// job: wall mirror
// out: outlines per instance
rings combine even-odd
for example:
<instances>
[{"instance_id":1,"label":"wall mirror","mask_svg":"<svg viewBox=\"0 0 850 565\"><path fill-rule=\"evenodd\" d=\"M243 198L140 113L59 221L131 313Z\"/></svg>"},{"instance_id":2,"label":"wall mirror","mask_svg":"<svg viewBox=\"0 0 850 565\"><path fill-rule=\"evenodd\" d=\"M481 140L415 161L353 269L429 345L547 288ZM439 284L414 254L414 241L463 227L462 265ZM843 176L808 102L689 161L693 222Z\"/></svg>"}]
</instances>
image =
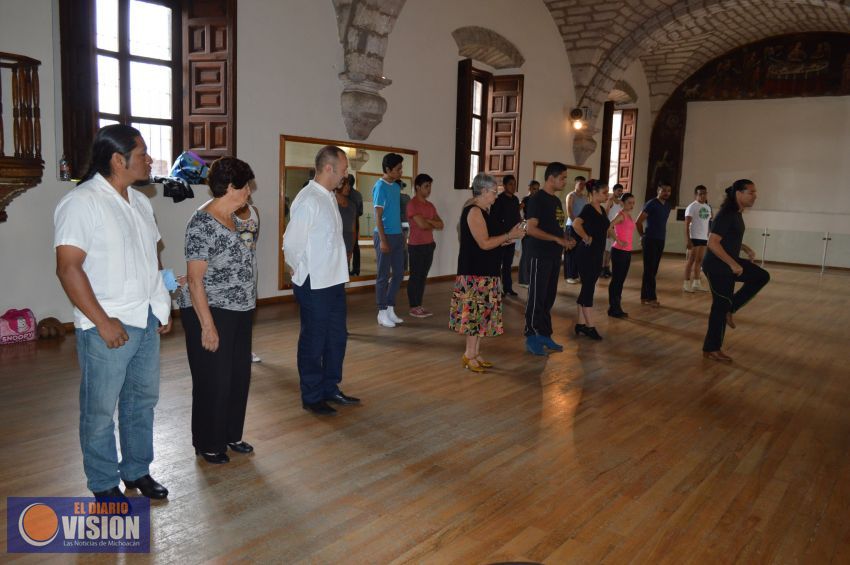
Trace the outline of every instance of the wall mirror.
<instances>
[{"instance_id":1,"label":"wall mirror","mask_svg":"<svg viewBox=\"0 0 850 565\"><path fill-rule=\"evenodd\" d=\"M358 273L351 276L351 281L374 280L376 275L376 261L372 235L375 225L372 201L372 187L382 175L382 160L387 153L393 152L404 156L402 176L403 194L413 197L413 182L418 170L418 152L414 150L344 141L285 135L280 135L279 234L278 289L291 288L290 273L285 264L282 248L283 235L289 218L289 206L310 177L316 153L325 145L337 145L347 153L349 162L349 173L355 176L355 188L363 196L363 214L359 219L359 230L360 268ZM353 265L349 265L350 272Z\"/></svg>"}]
</instances>

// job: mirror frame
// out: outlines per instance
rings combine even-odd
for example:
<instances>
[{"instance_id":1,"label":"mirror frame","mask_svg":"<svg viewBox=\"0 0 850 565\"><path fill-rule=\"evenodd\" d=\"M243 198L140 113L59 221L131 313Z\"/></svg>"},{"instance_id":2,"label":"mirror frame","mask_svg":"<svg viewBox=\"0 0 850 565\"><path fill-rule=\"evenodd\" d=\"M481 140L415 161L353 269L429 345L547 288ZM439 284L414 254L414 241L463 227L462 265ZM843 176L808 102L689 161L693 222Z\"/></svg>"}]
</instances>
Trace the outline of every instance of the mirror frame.
<instances>
[{"instance_id":1,"label":"mirror frame","mask_svg":"<svg viewBox=\"0 0 850 565\"><path fill-rule=\"evenodd\" d=\"M405 148L362 143L353 141L336 140L283 134L279 135L279 186L278 191L279 201L278 268L278 290L290 290L293 285L285 283L286 265L282 247L283 243L283 237L286 227L285 206L286 188L285 184L286 166L286 153L285 148L287 142L297 142L323 145L331 145L360 148L369 150L400 153L412 156L412 177L415 178L418 173L418 151ZM376 280L376 275L363 275L365 276L350 277L350 282ZM364 207L367 201L364 194ZM356 172L348 171L353 174Z\"/></svg>"}]
</instances>

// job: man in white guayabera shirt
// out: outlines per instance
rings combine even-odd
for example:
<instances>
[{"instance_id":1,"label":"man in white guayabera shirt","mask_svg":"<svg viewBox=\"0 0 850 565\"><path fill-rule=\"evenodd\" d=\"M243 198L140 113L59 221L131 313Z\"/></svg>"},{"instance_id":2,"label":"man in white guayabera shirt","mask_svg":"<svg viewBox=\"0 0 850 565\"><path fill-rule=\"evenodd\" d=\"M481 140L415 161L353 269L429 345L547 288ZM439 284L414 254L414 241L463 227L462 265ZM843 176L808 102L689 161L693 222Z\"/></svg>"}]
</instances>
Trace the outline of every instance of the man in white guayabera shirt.
<instances>
[{"instance_id":1,"label":"man in white guayabera shirt","mask_svg":"<svg viewBox=\"0 0 850 565\"><path fill-rule=\"evenodd\" d=\"M82 375L80 394L80 438L87 485L97 498L124 498L118 485L121 478L127 489L139 489L144 496L159 499L167 497L169 491L150 476L150 465L153 459L153 427L154 409L159 397L160 363L160 334L169 332L171 301L160 274L157 245L160 238L149 199L130 185L149 181L152 161L139 131L129 126L119 124L102 127L94 138L90 168L78 185L59 202L54 214L57 275L74 308L77 348ZM113 418L117 403L121 462L117 456Z\"/></svg>"},{"instance_id":2,"label":"man in white guayabera shirt","mask_svg":"<svg viewBox=\"0 0 850 565\"><path fill-rule=\"evenodd\" d=\"M293 291L300 308L301 328L298 345L297 359L303 408L317 415L333 415L337 412L328 402L344 405L358 404L361 400L346 395L339 389L347 341L345 284L349 279L346 250L342 232L342 225L334 190L347 175L348 162L345 152L335 146L325 146L317 154L315 160L316 175L297 195L291 206L290 217L284 236L283 249L286 263L292 272Z\"/></svg>"}]
</instances>

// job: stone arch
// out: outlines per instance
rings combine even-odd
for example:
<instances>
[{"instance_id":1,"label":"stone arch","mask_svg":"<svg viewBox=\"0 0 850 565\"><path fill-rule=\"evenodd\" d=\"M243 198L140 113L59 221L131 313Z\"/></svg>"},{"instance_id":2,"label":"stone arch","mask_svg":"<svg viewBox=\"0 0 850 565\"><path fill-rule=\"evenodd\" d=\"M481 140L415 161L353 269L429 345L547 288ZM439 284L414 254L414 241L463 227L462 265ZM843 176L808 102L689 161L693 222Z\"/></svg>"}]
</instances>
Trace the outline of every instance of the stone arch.
<instances>
[{"instance_id":1,"label":"stone arch","mask_svg":"<svg viewBox=\"0 0 850 565\"><path fill-rule=\"evenodd\" d=\"M460 27L451 33L456 42L461 56L479 61L496 69L517 68L521 67L526 60L515 45L503 36L492 30L477 26Z\"/></svg>"},{"instance_id":2,"label":"stone arch","mask_svg":"<svg viewBox=\"0 0 850 565\"><path fill-rule=\"evenodd\" d=\"M344 68L339 77L344 85L341 97L341 110L349 137L355 140L365 140L381 121L386 109L386 101L378 92L393 82L384 76L383 65L389 35L406 0L332 0L337 16L339 37L344 53Z\"/></svg>"},{"instance_id":3,"label":"stone arch","mask_svg":"<svg viewBox=\"0 0 850 565\"><path fill-rule=\"evenodd\" d=\"M627 68L636 58L642 61L649 86L651 111L656 114L670 94L681 81L710 60L742 45L777 35L810 31L850 32L850 4L845 0L671 0L629 0L601 5L595 0L544 0L562 36L570 61L579 106L587 106L595 116ZM591 137L597 133L587 128L575 136L585 147L583 154L595 143Z\"/></svg>"},{"instance_id":4,"label":"stone arch","mask_svg":"<svg viewBox=\"0 0 850 565\"><path fill-rule=\"evenodd\" d=\"M647 74L654 112L658 110L666 97L676 86L673 82L679 77L687 77L704 63L738 46L781 34L808 31L850 31L850 7L839 0L824 0L819 7L805 0L714 0L707 2L700 0L685 0L668 9L660 11L644 21L605 56L581 97L591 106L597 107L611 89L616 80L634 59L640 57L648 69ZM654 65L646 62L663 53L666 57L664 62ZM688 45L692 46L690 53L682 49Z\"/></svg>"},{"instance_id":5,"label":"stone arch","mask_svg":"<svg viewBox=\"0 0 850 565\"><path fill-rule=\"evenodd\" d=\"M637 102L638 96L633 87L627 81L618 80L608 95L607 100L622 104L632 104Z\"/></svg>"}]
</instances>

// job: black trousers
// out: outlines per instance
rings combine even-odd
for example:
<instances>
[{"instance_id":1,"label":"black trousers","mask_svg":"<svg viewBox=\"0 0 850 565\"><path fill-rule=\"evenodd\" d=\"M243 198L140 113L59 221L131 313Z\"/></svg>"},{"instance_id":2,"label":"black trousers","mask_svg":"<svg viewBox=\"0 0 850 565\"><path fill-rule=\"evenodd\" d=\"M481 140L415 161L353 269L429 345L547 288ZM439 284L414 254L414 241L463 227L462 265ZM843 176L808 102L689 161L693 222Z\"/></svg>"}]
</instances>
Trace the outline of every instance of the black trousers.
<instances>
[{"instance_id":1,"label":"black trousers","mask_svg":"<svg viewBox=\"0 0 850 565\"><path fill-rule=\"evenodd\" d=\"M641 290L641 300L657 300L656 289L656 278L665 244L665 240L661 239L649 238L645 236L641 239L643 250L643 274Z\"/></svg>"},{"instance_id":2,"label":"black trousers","mask_svg":"<svg viewBox=\"0 0 850 565\"><path fill-rule=\"evenodd\" d=\"M528 297L525 314L525 323L524 336L536 335L551 336L553 332L551 317L551 310L556 298L559 272L560 272L560 255L549 258L533 257L529 258L529 280Z\"/></svg>"},{"instance_id":3,"label":"black trousers","mask_svg":"<svg viewBox=\"0 0 850 565\"><path fill-rule=\"evenodd\" d=\"M584 243L579 243L575 255L579 274L581 281L581 288L576 302L581 306L588 307L592 307L595 288L596 284L601 273L604 249L604 245L597 248L585 246Z\"/></svg>"},{"instance_id":4,"label":"black trousers","mask_svg":"<svg viewBox=\"0 0 850 565\"><path fill-rule=\"evenodd\" d=\"M513 292L512 285L512 268L515 249L515 245L511 244L500 248L500 253L502 286L503 293Z\"/></svg>"},{"instance_id":5,"label":"black trousers","mask_svg":"<svg viewBox=\"0 0 850 565\"><path fill-rule=\"evenodd\" d=\"M410 264L410 272L407 289L407 293L410 307L413 308L421 306L423 302L424 291L428 273L432 264L435 247L435 243L419 245L409 245L408 249Z\"/></svg>"},{"instance_id":6,"label":"black trousers","mask_svg":"<svg viewBox=\"0 0 850 565\"><path fill-rule=\"evenodd\" d=\"M297 353L297 363L300 380L302 403L314 403L326 399L339 392L339 385L341 381L348 334L346 321L347 313L345 287L344 283L321 289L311 289L309 275L301 287L293 283L293 291L299 306L301 322Z\"/></svg>"},{"instance_id":7,"label":"black trousers","mask_svg":"<svg viewBox=\"0 0 850 565\"><path fill-rule=\"evenodd\" d=\"M737 261L743 269L743 273L736 276L726 264L712 261L708 263L704 262L703 267L711 289L713 298L703 350L708 351L717 351L721 349L725 334L727 313L735 313L752 299L769 281L770 277L768 272L750 261L738 258ZM734 292L735 282L742 282L743 286L738 291Z\"/></svg>"},{"instance_id":8,"label":"black trousers","mask_svg":"<svg viewBox=\"0 0 850 565\"><path fill-rule=\"evenodd\" d=\"M357 237L354 242L352 254L352 259L350 271L351 276L360 276L360 266L361 262L359 240L360 228L358 219L356 223Z\"/></svg>"},{"instance_id":9,"label":"black trousers","mask_svg":"<svg viewBox=\"0 0 850 565\"><path fill-rule=\"evenodd\" d=\"M194 308L181 308L181 318L185 332L188 360L192 377L192 444L199 451L210 453L220 453L226 451L226 444L242 441L251 371L251 351L253 316L254 310L236 311L212 307L210 311L219 337L219 347L214 353L204 349L201 344L201 325Z\"/></svg>"},{"instance_id":10,"label":"black trousers","mask_svg":"<svg viewBox=\"0 0 850 565\"><path fill-rule=\"evenodd\" d=\"M568 278L575 279L579 277L576 253L577 251L576 246L571 249L565 249L564 254L564 279ZM565 235L568 238L573 238L580 242L580 238L575 237L572 226L566 226Z\"/></svg>"},{"instance_id":11,"label":"black trousers","mask_svg":"<svg viewBox=\"0 0 850 565\"><path fill-rule=\"evenodd\" d=\"M527 247L528 243L528 237L523 237L521 241L522 251L519 266L519 275L518 273L519 284L528 285L529 275L529 260Z\"/></svg>"},{"instance_id":12,"label":"black trousers","mask_svg":"<svg viewBox=\"0 0 850 565\"><path fill-rule=\"evenodd\" d=\"M612 276L608 289L609 299L609 313L619 313L623 312L621 304L621 296L624 283L629 271L631 259L631 252L612 248L610 252L611 254Z\"/></svg>"}]
</instances>

